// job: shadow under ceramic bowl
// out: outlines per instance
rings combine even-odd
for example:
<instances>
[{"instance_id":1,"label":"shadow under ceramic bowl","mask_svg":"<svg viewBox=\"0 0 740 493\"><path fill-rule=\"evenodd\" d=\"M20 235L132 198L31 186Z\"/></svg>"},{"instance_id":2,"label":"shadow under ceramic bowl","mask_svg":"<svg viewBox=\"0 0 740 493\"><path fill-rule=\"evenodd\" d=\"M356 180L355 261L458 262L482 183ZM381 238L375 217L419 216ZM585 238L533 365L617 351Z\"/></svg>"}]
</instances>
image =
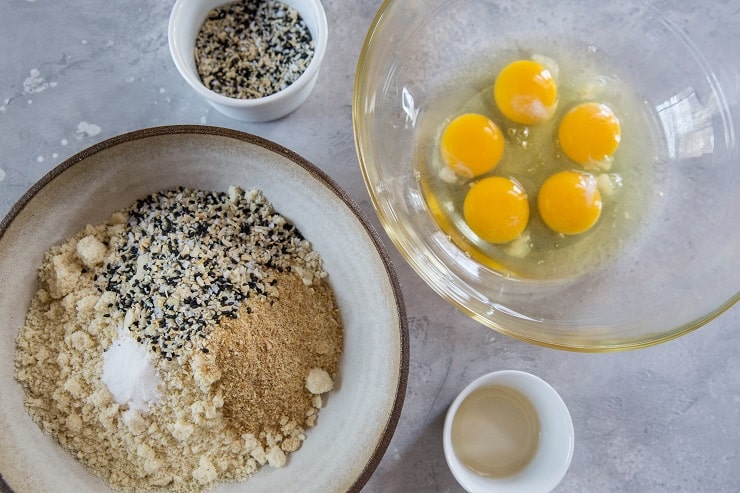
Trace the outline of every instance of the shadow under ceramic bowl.
<instances>
[{"instance_id":1,"label":"shadow under ceramic bowl","mask_svg":"<svg viewBox=\"0 0 740 493\"><path fill-rule=\"evenodd\" d=\"M335 292L344 328L344 345L335 389L329 394L316 426L307 431L307 439L283 469L263 468L245 482L220 485L215 492L291 491L298 485L305 492L359 491L377 466L395 430L403 402L408 374L408 329L399 286L386 252L372 227L353 201L323 172L286 148L249 134L214 127L174 126L141 130L110 139L77 154L50 172L26 193L0 224L0 340L0 445L0 475L13 491L99 492L108 490L101 480L93 476L34 423L24 409L22 388L14 379L14 339L22 326L31 299L37 289L37 271L45 251L91 224L103 224L111 214L152 193L179 186L225 192L230 185L262 190L275 209L296 225L322 257L329 282Z\"/></svg>"},{"instance_id":2,"label":"shadow under ceramic bowl","mask_svg":"<svg viewBox=\"0 0 740 493\"><path fill-rule=\"evenodd\" d=\"M643 347L671 339L701 327L740 299L740 155L737 143L740 55L727 53L728 37L740 37L732 25L740 20L740 13L729 8L677 10L669 5L659 8L639 2L616 3L578 0L556 4L542 0L530 2L477 0L385 1L368 32L357 67L353 108L356 147L363 177L377 213L392 241L416 272L441 296L478 321L498 331L534 343L568 350L603 351ZM623 234L611 233L602 223L576 241L584 256L571 255L572 273L556 260L547 264L552 271L539 275L539 263L531 262L526 273L499 268L484 256L463 229L446 225L443 212L462 204L430 194L439 130L467 104L490 93L497 72L506 62L542 54L559 63L561 80L589 65L603 69L603 79L593 78L592 83L619 81L635 102L625 118L639 118L639 125L625 122L619 152L635 159L617 170L631 176L620 195L643 191L631 198L632 212L612 208L610 215L629 225ZM629 151L631 141L649 140L648 153ZM530 193L530 225L538 223L534 193ZM569 251L556 245L554 258ZM512 134L505 133L508 146L513 142Z\"/></svg>"}]
</instances>

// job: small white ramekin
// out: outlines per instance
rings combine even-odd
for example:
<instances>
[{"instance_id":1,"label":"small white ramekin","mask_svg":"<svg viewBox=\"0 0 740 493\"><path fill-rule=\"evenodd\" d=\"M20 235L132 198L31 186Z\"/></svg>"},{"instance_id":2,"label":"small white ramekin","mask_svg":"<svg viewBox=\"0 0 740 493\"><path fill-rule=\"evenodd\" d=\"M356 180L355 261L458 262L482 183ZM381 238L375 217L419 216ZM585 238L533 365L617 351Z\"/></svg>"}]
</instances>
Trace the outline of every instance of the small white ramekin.
<instances>
[{"instance_id":1,"label":"small white ramekin","mask_svg":"<svg viewBox=\"0 0 740 493\"><path fill-rule=\"evenodd\" d=\"M447 463L456 480L469 493L548 493L558 485L566 473L570 465L574 448L574 430L570 414L561 397L548 383L536 376L525 372L512 370L503 370L484 375L475 380L462 390L449 407L443 429L443 448ZM540 442L537 452L529 464L521 471L514 475L504 478L491 478L478 475L469 469L458 459L452 446L451 432L453 419L462 401L473 391L491 385L501 385L513 388L524 394L531 402L538 414L541 429Z\"/></svg>"},{"instance_id":2,"label":"small white ramekin","mask_svg":"<svg viewBox=\"0 0 740 493\"><path fill-rule=\"evenodd\" d=\"M202 82L197 72L194 55L195 40L209 11L218 6L230 3L231 0L177 0L170 15L168 29L168 39L170 52L175 65L188 84L212 106L217 110L228 117L247 122L261 122L273 120L291 113L305 101L315 86L321 63L327 47L328 27L324 10L320 0L281 0L286 4L297 10L305 21L314 41L314 52L313 57L305 71L298 79L286 88L274 94L256 99L240 99L227 97L210 90Z\"/></svg>"}]
</instances>

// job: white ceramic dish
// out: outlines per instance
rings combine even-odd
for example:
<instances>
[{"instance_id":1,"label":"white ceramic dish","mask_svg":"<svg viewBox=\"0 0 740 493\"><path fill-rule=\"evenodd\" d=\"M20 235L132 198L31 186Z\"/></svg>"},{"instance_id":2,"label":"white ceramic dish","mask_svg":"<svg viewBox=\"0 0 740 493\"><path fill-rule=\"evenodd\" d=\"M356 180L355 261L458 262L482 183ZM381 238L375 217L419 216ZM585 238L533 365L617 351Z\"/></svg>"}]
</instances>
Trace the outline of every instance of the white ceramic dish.
<instances>
[{"instance_id":1,"label":"white ceramic dish","mask_svg":"<svg viewBox=\"0 0 740 493\"><path fill-rule=\"evenodd\" d=\"M188 84L214 108L228 117L249 122L260 122L272 120L285 116L299 107L308 97L316 83L320 65L327 47L328 27L324 10L320 0L281 0L286 4L296 9L305 21L314 41L314 55L306 70L296 81L280 92L259 99L239 99L223 96L206 88L201 81L196 68L194 54L195 41L202 24L211 9L230 2L230 0L177 0L169 18L168 33L169 48L175 66Z\"/></svg>"},{"instance_id":2,"label":"white ceramic dish","mask_svg":"<svg viewBox=\"0 0 740 493\"><path fill-rule=\"evenodd\" d=\"M399 287L382 244L360 210L329 177L293 152L263 139L235 131L201 126L175 126L142 130L110 139L83 151L58 166L27 192L0 224L0 370L0 491L5 480L13 492L108 492L106 486L39 429L25 412L22 389L13 378L14 339L24 320L27 308L37 285L36 273L44 252L89 224L103 223L111 213L152 192L179 185L225 192L229 185L261 189L279 212L294 222L321 255L340 308L345 331L345 344L336 387L329 395L316 427L307 432L307 439L282 470L265 467L247 482L221 485L216 492L294 491L298 484L302 492L359 491L377 466L393 434L402 406L408 372L408 331Z\"/></svg>"},{"instance_id":3,"label":"white ceramic dish","mask_svg":"<svg viewBox=\"0 0 740 493\"><path fill-rule=\"evenodd\" d=\"M502 370L483 375L464 388L449 407L443 430L443 444L444 454L449 467L456 479L465 490L472 493L548 493L558 485L570 466L574 447L574 429L568 409L560 396L548 383L536 376L525 372L512 370ZM452 446L451 432L453 419L462 401L475 390L492 385L501 385L516 389L528 398L537 412L541 427L540 444L537 452L528 465L520 472L512 476L498 479L484 477L476 474L464 466L457 457Z\"/></svg>"}]
</instances>

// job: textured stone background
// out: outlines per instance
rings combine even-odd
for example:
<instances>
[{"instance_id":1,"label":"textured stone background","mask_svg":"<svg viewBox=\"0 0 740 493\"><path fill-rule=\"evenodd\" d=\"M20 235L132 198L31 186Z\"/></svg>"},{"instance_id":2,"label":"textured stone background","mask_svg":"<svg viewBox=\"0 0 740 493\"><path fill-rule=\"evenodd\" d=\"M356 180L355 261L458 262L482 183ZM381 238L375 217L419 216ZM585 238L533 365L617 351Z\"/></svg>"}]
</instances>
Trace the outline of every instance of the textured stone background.
<instances>
[{"instance_id":1,"label":"textured stone background","mask_svg":"<svg viewBox=\"0 0 740 493\"><path fill-rule=\"evenodd\" d=\"M739 492L740 484L740 307L735 307L701 330L661 346L629 353L593 355L568 353L532 346L491 332L445 303L424 284L386 241L400 278L410 321L411 365L406 402L396 434L380 466L365 489L370 492L462 491L447 468L441 450L441 431L445 410L458 391L474 378L489 371L508 368L526 370L545 378L559 391L571 411L577 436L571 469L556 491L573 493L610 492ZM329 173L360 205L379 228L360 175L353 142L351 111L354 71L364 35L381 1L377 0L324 0L332 37L316 90L306 103L289 117L267 124L243 124L220 116L192 92L176 71L168 53L166 27L173 0L131 0L127 2L26 0L0 0L0 48L3 54L0 70L0 214L5 214L26 189L50 169L78 151L108 137L144 127L180 123L211 124L250 132L286 145ZM675 10L678 23L689 32L710 32L724 45L709 57L737 95L739 25L729 32L717 32L711 20L731 16L739 20L737 0L716 1L703 4L687 1L659 3ZM699 9L706 23L689 22ZM729 103L737 108L737 96L730 96Z\"/></svg>"}]
</instances>

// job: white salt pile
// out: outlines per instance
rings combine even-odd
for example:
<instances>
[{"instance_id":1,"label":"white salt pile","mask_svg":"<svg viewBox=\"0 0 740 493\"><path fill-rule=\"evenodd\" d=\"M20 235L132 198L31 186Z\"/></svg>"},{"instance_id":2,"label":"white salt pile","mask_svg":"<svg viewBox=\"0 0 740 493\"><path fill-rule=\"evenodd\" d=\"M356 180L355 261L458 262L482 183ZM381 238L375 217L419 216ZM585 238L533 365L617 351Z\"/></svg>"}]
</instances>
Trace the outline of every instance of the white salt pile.
<instances>
[{"instance_id":1,"label":"white salt pile","mask_svg":"<svg viewBox=\"0 0 740 493\"><path fill-rule=\"evenodd\" d=\"M145 347L126 334L121 334L103 355L103 371L102 380L118 403L122 405L126 405L131 409L144 412L149 409L149 405L157 402L160 397L159 387L161 383L155 367Z\"/></svg>"}]
</instances>

